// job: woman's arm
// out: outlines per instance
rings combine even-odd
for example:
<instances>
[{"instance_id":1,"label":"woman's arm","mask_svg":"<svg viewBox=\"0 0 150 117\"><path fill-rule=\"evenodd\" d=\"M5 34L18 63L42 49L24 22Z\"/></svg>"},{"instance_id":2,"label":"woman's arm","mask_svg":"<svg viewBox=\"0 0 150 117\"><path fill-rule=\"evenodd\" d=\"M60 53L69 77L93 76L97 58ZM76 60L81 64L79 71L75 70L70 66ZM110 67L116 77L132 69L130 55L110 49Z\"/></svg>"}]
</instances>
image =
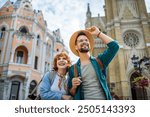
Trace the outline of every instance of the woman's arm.
<instances>
[{"instance_id":1,"label":"woman's arm","mask_svg":"<svg viewBox=\"0 0 150 117\"><path fill-rule=\"evenodd\" d=\"M44 76L40 86L40 93L41 99L46 100L61 100L62 96L62 93L56 92L50 90L51 88L52 83L51 82L53 81L50 81L50 74L48 71ZM55 78L55 75L54 76Z\"/></svg>"}]
</instances>

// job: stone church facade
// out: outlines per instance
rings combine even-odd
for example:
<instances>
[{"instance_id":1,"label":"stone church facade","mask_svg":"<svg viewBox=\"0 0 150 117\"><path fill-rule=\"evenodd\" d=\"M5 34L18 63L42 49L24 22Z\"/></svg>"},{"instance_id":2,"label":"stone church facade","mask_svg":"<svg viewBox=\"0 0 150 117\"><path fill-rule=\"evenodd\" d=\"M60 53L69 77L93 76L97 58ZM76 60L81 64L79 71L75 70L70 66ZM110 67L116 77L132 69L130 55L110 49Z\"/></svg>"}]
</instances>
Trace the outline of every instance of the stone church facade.
<instances>
[{"instance_id":1,"label":"stone church facade","mask_svg":"<svg viewBox=\"0 0 150 117\"><path fill-rule=\"evenodd\" d=\"M28 0L17 0L14 4L8 0L0 9L0 100L21 100L26 99L27 96L39 82L45 72L52 68L52 64L53 58L56 53L63 51L67 51L60 34L60 30L51 31L47 28L47 24L43 16L42 11L38 10L38 11L34 10L30 1Z\"/></svg>"},{"instance_id":2,"label":"stone church facade","mask_svg":"<svg viewBox=\"0 0 150 117\"><path fill-rule=\"evenodd\" d=\"M114 39L119 42L120 48L119 52L115 58L110 64L108 70L108 83L111 91L118 95L121 99L150 99L150 86L148 87L134 87L132 83L132 81L136 78L140 76L139 72L138 71L134 69L134 66L131 59L134 55L139 57L139 60L143 58L144 56L149 58L150 56L150 13L147 13L145 2L144 0L105 0L105 7L104 5L105 16L102 16L98 15L97 17L92 17L92 12L91 14L89 3L87 8L86 17L85 28L95 25L99 27L101 30L103 32L110 36ZM95 44L94 49L92 53L95 57L99 52L105 51L104 50L108 47L102 43L100 39L96 38L95 39ZM150 80L150 71L148 67L148 69L144 69L143 61L141 61L142 75Z\"/></svg>"}]
</instances>

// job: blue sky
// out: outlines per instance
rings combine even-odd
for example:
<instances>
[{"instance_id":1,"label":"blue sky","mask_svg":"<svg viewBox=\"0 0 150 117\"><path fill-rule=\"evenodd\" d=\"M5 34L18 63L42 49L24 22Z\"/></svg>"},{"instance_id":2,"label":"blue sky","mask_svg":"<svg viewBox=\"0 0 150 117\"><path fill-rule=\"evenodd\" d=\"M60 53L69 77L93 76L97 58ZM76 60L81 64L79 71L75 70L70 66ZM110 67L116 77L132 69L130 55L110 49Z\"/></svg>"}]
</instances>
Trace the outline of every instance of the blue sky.
<instances>
[{"instance_id":1,"label":"blue sky","mask_svg":"<svg viewBox=\"0 0 150 117\"><path fill-rule=\"evenodd\" d=\"M84 23L85 25L87 7L87 3L90 3L90 7L92 14L92 16L97 16L99 12L102 17L104 14L103 6L104 4L104 0L32 0L33 9L40 10L42 10L44 17L45 20L47 21L48 27L51 31L55 30L58 28L60 29L62 38L64 39L65 44L68 48L69 50L69 39L72 33L80 29L84 29ZM149 13L150 11L150 0L145 0L148 11ZM70 53L70 56L74 62L78 58L71 53ZM0 0L0 8L4 3L8 0ZM11 0L10 1L14 2L17 0Z\"/></svg>"}]
</instances>

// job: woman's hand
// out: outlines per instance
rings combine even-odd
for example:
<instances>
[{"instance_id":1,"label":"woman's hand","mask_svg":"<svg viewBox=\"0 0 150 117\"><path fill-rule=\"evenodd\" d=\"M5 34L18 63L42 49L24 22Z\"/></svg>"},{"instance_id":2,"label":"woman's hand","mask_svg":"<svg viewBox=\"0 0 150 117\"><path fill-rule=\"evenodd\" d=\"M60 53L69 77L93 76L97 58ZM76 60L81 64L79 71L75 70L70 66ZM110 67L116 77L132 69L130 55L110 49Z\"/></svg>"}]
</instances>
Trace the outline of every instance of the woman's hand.
<instances>
[{"instance_id":1,"label":"woman's hand","mask_svg":"<svg viewBox=\"0 0 150 117\"><path fill-rule=\"evenodd\" d=\"M68 95L62 95L62 100L72 100L73 99L72 96Z\"/></svg>"}]
</instances>

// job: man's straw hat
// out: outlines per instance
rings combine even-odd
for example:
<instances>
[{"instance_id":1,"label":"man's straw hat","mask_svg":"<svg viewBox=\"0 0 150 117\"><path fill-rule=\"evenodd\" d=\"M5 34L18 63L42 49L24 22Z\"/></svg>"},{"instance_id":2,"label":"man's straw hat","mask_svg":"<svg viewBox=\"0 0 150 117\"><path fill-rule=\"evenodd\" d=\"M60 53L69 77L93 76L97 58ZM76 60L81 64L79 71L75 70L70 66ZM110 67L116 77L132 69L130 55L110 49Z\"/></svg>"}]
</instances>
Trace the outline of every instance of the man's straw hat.
<instances>
[{"instance_id":1,"label":"man's straw hat","mask_svg":"<svg viewBox=\"0 0 150 117\"><path fill-rule=\"evenodd\" d=\"M71 51L77 56L79 56L79 55L76 49L75 48L75 42L79 33L83 32L87 37L89 39L90 47L91 47L90 50L91 52L93 49L94 43L94 39L90 32L86 30L78 30L80 31L76 31L75 34L74 32L70 39L70 45L69 43Z\"/></svg>"}]
</instances>

